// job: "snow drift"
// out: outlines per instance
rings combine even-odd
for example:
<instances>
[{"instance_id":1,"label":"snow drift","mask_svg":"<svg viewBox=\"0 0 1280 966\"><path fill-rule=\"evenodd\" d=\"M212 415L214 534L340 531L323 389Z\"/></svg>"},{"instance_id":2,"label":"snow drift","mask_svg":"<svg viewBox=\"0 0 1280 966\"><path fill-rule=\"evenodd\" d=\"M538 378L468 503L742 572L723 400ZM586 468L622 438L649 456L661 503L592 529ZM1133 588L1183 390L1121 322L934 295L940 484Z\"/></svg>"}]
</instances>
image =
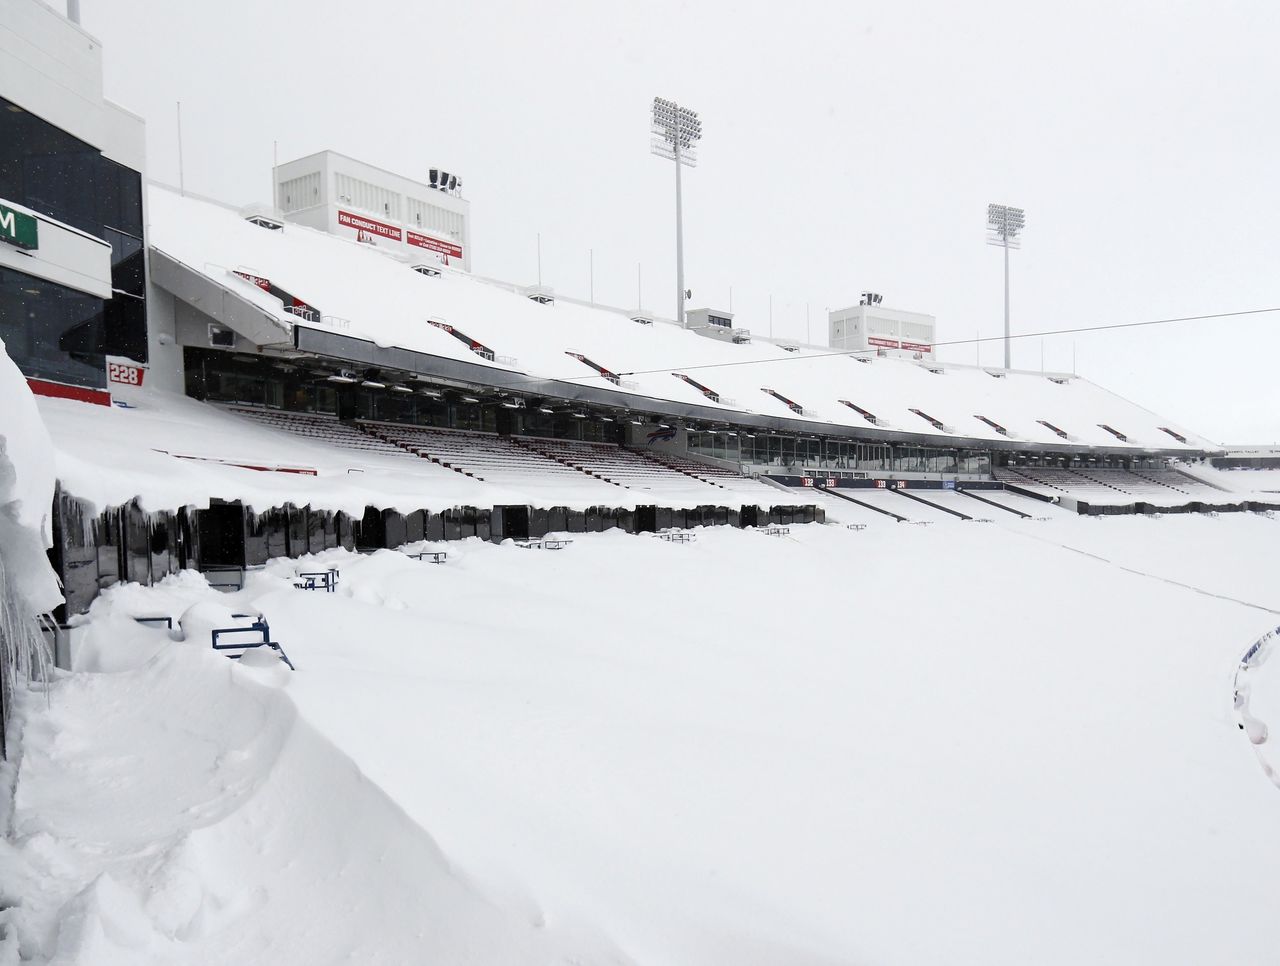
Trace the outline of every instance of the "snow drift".
<instances>
[{"instance_id":1,"label":"snow drift","mask_svg":"<svg viewBox=\"0 0 1280 966\"><path fill-rule=\"evenodd\" d=\"M1244 645L1277 624L1271 561L1278 522L1250 514L1096 521L1063 514L1049 521L793 528L787 538L713 528L688 545L614 533L579 535L561 552L459 541L441 567L388 551L274 562L239 594L219 596L189 573L156 588L118 587L95 607L75 674L59 683L51 712L29 701L14 823L18 844L3 855L23 904L7 912L33 962L261 962L279 966L339 962L597 962L785 964L1274 963L1274 932L1263 910L1280 898L1277 793L1241 726L1231 687ZM131 614L183 614L196 604L265 612L298 668L240 666L131 622ZM1258 721L1280 722L1273 679L1255 678L1248 710ZM292 576L327 565L342 569L335 594L294 590Z\"/></svg>"},{"instance_id":2,"label":"snow drift","mask_svg":"<svg viewBox=\"0 0 1280 966\"><path fill-rule=\"evenodd\" d=\"M50 707L29 698L24 705L23 759L13 803L12 842L0 847L7 945L0 941L0 960L101 966L200 963L504 963L619 962L607 953L569 960L570 943L530 915L516 915L487 901L443 855L431 837L300 716L281 686L288 678L281 664L244 668L202 647L172 642L167 630L142 628L127 617L135 586L99 601L85 650L130 654L108 673L67 675L56 685ZM175 603L199 597L201 581L189 576L159 595Z\"/></svg>"}]
</instances>

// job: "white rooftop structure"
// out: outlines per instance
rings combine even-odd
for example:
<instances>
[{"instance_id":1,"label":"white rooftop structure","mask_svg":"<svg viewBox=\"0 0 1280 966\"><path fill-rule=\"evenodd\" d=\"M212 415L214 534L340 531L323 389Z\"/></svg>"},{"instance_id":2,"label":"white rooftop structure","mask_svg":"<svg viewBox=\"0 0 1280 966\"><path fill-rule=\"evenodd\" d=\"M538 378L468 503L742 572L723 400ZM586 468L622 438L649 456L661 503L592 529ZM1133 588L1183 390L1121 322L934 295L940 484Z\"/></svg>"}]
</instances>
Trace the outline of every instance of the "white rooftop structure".
<instances>
[{"instance_id":1,"label":"white rooftop structure","mask_svg":"<svg viewBox=\"0 0 1280 966\"><path fill-rule=\"evenodd\" d=\"M421 182L382 169L331 150L327 150L278 165L275 170L276 205L287 220L375 246L412 255L431 265L440 264L470 270L470 235L469 202L461 196L461 183L456 174L437 168L424 170Z\"/></svg>"},{"instance_id":2,"label":"white rooftop structure","mask_svg":"<svg viewBox=\"0 0 1280 966\"><path fill-rule=\"evenodd\" d=\"M882 303L882 295L864 292L859 305L829 311L829 344L832 348L867 351L883 356L898 356L917 359L933 359L936 339L936 319L930 315L887 308Z\"/></svg>"}]
</instances>

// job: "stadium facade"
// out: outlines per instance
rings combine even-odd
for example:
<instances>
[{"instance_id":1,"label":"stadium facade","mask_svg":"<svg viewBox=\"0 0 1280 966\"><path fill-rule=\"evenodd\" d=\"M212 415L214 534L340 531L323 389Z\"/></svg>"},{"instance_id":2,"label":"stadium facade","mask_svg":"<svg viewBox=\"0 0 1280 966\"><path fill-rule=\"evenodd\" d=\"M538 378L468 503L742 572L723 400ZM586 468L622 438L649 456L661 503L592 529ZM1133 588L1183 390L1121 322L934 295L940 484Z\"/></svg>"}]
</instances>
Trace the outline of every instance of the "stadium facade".
<instances>
[{"instance_id":1,"label":"stadium facade","mask_svg":"<svg viewBox=\"0 0 1280 966\"><path fill-rule=\"evenodd\" d=\"M182 567L239 571L274 557L338 546L393 547L421 539L536 537L548 532L819 520L833 497L903 521L919 503L968 520L979 502L1026 516L1037 501L1051 501L1086 513L1257 508L1192 467L1217 449L1211 442L1075 375L986 369L937 362L933 318L881 309L877 300L831 314L832 352L753 340L741 319L711 311L683 325L634 310L601 306L471 274L470 212L456 175L437 168L413 180L328 150L277 166L272 203L239 208L145 181L143 123L102 97L101 47L81 28L35 0L1 0L0 109L0 336L32 386L62 454L53 558L67 588L68 612L82 611L100 588L122 578L147 582ZM983 491L1025 501L1024 508L983 500Z\"/></svg>"}]
</instances>

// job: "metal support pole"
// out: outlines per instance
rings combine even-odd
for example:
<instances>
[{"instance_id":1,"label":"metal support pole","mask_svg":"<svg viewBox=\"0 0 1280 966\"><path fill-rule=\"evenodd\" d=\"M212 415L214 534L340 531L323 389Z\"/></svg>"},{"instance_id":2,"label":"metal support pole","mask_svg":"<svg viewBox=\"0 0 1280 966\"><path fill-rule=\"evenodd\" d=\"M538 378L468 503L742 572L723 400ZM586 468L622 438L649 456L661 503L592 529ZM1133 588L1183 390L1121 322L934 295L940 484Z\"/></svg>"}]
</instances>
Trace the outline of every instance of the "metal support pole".
<instances>
[{"instance_id":1,"label":"metal support pole","mask_svg":"<svg viewBox=\"0 0 1280 966\"><path fill-rule=\"evenodd\" d=\"M677 323L683 327L685 323L685 293L683 255L682 224L682 197L681 160L679 138L677 137L674 144L676 202L676 248L677 270Z\"/></svg>"},{"instance_id":2,"label":"metal support pole","mask_svg":"<svg viewBox=\"0 0 1280 966\"><path fill-rule=\"evenodd\" d=\"M181 117L181 104L178 100L176 109L177 123L177 139L179 170L179 177L180 195L185 196L185 186L183 156Z\"/></svg>"},{"instance_id":3,"label":"metal support pole","mask_svg":"<svg viewBox=\"0 0 1280 966\"><path fill-rule=\"evenodd\" d=\"M1009 257L1009 248L1007 230L1004 239L1004 366L1005 370L1011 369L1011 349L1010 340L1011 336L1010 321Z\"/></svg>"}]
</instances>

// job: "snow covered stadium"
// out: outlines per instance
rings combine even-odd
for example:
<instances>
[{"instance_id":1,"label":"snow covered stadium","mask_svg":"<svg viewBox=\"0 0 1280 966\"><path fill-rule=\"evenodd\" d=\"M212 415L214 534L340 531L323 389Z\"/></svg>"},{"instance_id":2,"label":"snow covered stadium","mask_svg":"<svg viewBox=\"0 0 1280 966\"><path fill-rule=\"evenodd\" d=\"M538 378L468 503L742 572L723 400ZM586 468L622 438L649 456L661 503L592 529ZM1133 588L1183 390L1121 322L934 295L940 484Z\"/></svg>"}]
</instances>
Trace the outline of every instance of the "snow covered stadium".
<instances>
[{"instance_id":1,"label":"snow covered stadium","mask_svg":"<svg viewBox=\"0 0 1280 966\"><path fill-rule=\"evenodd\" d=\"M1262 910L1280 896L1276 760L1265 724L1280 712L1280 671L1263 666L1275 634L1276 452L1233 452L1080 376L940 363L928 346L837 351L760 338L712 312L681 322L473 274L467 202L447 175L419 183L329 151L279 166L274 203L223 203L145 179L143 123L102 97L101 45L39 0L0 0L0 640L4 645L0 963L884 963L1275 962L1274 931Z\"/></svg>"}]
</instances>

